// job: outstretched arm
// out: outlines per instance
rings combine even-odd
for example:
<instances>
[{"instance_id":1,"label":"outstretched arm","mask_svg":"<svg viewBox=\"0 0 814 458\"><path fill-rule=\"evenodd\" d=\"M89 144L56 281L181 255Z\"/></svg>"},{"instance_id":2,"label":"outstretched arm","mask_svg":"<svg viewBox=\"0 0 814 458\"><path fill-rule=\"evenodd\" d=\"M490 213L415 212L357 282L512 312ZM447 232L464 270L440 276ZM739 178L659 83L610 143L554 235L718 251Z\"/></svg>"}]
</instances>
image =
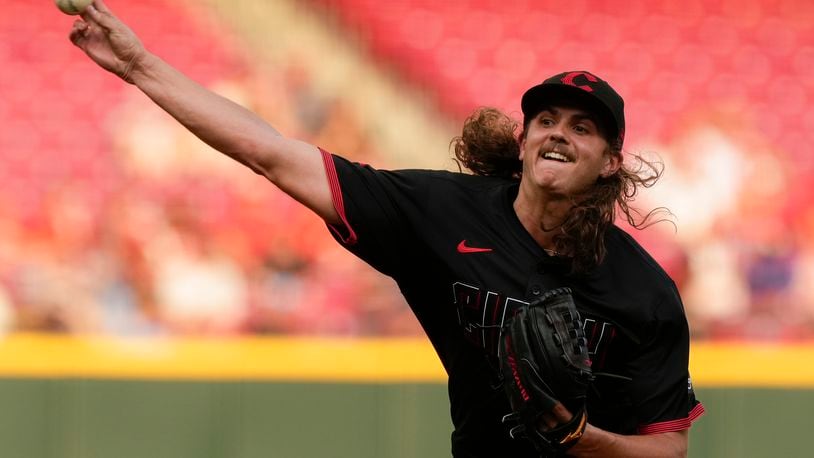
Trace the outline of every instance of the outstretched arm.
<instances>
[{"instance_id":1,"label":"outstretched arm","mask_svg":"<svg viewBox=\"0 0 814 458\"><path fill-rule=\"evenodd\" d=\"M70 40L101 67L135 85L163 109L199 138L217 150L245 165L268 179L282 190L312 210L329 223L339 223L339 217L334 208L321 155L317 148L304 142L285 138L260 117L239 105L204 88L147 50L133 31L115 16L102 0L95 0L74 24L70 34Z\"/></svg>"}]
</instances>

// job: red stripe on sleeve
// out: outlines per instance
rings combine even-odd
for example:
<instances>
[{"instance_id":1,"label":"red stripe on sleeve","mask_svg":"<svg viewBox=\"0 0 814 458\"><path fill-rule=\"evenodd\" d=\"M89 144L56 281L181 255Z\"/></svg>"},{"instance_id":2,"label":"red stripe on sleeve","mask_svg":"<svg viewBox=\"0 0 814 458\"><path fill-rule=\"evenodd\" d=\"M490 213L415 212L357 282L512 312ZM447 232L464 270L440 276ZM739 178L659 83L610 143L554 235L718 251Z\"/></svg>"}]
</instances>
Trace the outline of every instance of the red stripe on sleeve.
<instances>
[{"instance_id":1,"label":"red stripe on sleeve","mask_svg":"<svg viewBox=\"0 0 814 458\"><path fill-rule=\"evenodd\" d=\"M686 418L662 422L639 426L638 430L638 434L644 435L649 434L654 434L679 431L689 429L693 422L703 414L705 410L702 404L698 403L690 412Z\"/></svg>"},{"instance_id":2,"label":"red stripe on sleeve","mask_svg":"<svg viewBox=\"0 0 814 458\"><path fill-rule=\"evenodd\" d=\"M332 155L320 147L319 150L321 153L329 184L333 204L342 222L342 226L328 224L331 231L335 233L342 243L346 245L354 245L357 241L357 237L347 220L344 205L342 193L335 164Z\"/></svg>"}]
</instances>

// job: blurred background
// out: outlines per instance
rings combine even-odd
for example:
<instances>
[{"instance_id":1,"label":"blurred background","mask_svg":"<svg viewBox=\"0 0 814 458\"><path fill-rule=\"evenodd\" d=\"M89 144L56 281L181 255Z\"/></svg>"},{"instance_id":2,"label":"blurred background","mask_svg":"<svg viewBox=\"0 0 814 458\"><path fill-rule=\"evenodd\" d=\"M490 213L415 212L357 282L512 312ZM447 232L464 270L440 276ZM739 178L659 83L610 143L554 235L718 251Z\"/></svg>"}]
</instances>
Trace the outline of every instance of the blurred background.
<instances>
[{"instance_id":1,"label":"blurred background","mask_svg":"<svg viewBox=\"0 0 814 458\"><path fill-rule=\"evenodd\" d=\"M519 97L525 89L562 70L591 70L610 82L626 99L628 152L662 160L666 168L663 180L636 200L638 209L669 208L675 221L632 232L676 280L684 300L694 341L700 349L717 343L806 348L814 335L814 154L814 77L814 2L803 0L570 1L422 0L109 0L107 4L139 34L148 48L201 83L257 112L284 134L379 168L426 167L455 169L448 146L466 116L479 106L496 106L520 120ZM72 22L48 0L11 0L0 18L0 328L10 342L17 336L48 338L238 339L259 337L420 338L421 330L393 284L338 247L319 220L251 171L218 155L181 128L133 87L98 69L66 39ZM265 456L446 456L449 427L440 377L426 385L378 385L366 398L383 416L398 423L380 435L373 449L357 448L355 434L344 434L346 451L296 448ZM752 444L742 408L745 398L764 397L766 405L813 409L809 380L793 390L748 392L708 384L708 414L701 422L693 456L808 456L793 448L780 455L766 455ZM26 408L33 399L39 404L28 426L48 423L55 404L43 400L43 393L72 392L77 404L57 412L91 412L98 386L120 394L122 386L75 374L58 386L59 374L31 375L13 364L5 372L12 381L0 394ZM80 430L55 428L70 447L36 447L21 439L29 429L18 427L5 434L19 445L12 456L104 456L92 425ZM148 451L154 456L254 456L250 444L269 440L259 428L256 437L224 438L215 447ZM204 405L252 405L246 390L266 391L259 384L200 389ZM435 402L424 411L404 414L417 389ZM409 430L414 420L441 422L420 432ZM209 414L213 422L222 431L229 413ZM437 436L424 451L413 443L428 434ZM151 398L133 387L133 406ZM173 390L155 408L180 399ZM812 359L796 360L797 368L814 366ZM0 363L12 353L0 344ZM731 417L719 412L739 412L736 428ZM159 384L149 390L180 389ZM325 399L348 397L331 391ZM31 349L33 359L49 356ZM92 415L83 419L107 424Z\"/></svg>"}]
</instances>

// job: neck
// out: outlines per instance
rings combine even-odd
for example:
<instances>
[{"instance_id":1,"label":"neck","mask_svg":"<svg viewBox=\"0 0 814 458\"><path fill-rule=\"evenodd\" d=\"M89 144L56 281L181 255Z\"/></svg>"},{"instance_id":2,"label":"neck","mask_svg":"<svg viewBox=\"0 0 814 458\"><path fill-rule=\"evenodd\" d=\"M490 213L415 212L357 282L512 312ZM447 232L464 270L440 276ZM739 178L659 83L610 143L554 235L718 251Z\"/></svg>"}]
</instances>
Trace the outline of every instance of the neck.
<instances>
[{"instance_id":1,"label":"neck","mask_svg":"<svg viewBox=\"0 0 814 458\"><path fill-rule=\"evenodd\" d=\"M522 185L513 204L514 209L522 225L542 248L550 251L554 250L554 237L560 233L560 227L573 205L570 200L563 198L556 198L538 193L533 195L524 191Z\"/></svg>"}]
</instances>

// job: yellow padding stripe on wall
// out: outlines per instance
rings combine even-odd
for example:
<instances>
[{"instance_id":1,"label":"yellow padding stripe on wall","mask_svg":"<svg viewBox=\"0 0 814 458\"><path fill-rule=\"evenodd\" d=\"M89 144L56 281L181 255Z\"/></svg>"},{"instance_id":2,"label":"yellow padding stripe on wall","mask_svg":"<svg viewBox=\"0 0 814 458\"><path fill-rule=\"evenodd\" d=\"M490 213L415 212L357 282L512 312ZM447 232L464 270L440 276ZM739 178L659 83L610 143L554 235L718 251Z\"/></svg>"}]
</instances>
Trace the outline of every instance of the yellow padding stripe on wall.
<instances>
[{"instance_id":1,"label":"yellow padding stripe on wall","mask_svg":"<svg viewBox=\"0 0 814 458\"><path fill-rule=\"evenodd\" d=\"M445 382L445 374L432 348L425 338L367 338L363 339L276 337L220 339L208 338L137 338L84 337L29 334L13 334L0 339L0 377L138 379L259 380L384 383L405 382ZM814 343L795 345L768 345L752 343L716 343L694 342L690 366L695 386L724 386L814 388Z\"/></svg>"},{"instance_id":2,"label":"yellow padding stripe on wall","mask_svg":"<svg viewBox=\"0 0 814 458\"><path fill-rule=\"evenodd\" d=\"M431 346L423 339L374 339L278 337L218 339L214 338L120 338L17 334L0 339L0 377L28 377L144 379L260 380L379 382L434 382L444 380L444 372Z\"/></svg>"},{"instance_id":3,"label":"yellow padding stripe on wall","mask_svg":"<svg viewBox=\"0 0 814 458\"><path fill-rule=\"evenodd\" d=\"M735 343L694 342L691 347L690 369L694 384L698 386L766 387L785 388L814 388L814 342L793 344L743 342Z\"/></svg>"}]
</instances>

